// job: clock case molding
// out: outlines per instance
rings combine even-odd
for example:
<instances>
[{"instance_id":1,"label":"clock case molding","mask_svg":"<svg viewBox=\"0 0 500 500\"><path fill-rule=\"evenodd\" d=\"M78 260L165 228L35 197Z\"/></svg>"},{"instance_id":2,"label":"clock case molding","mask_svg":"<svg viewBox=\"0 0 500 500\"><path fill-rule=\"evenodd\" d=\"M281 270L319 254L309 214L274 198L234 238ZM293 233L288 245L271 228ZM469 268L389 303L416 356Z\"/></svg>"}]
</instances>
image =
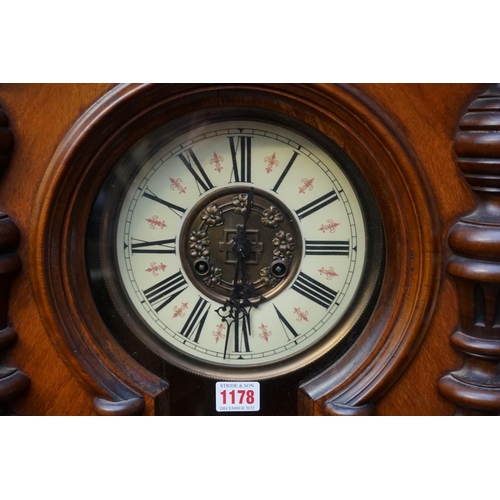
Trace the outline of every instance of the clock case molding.
<instances>
[{"instance_id":1,"label":"clock case molding","mask_svg":"<svg viewBox=\"0 0 500 500\"><path fill-rule=\"evenodd\" d=\"M379 206L386 236L386 269L377 304L363 331L337 360L298 386L298 414L351 415L375 414L377 402L403 372L420 345L432 314L441 277L441 247L436 235L440 234L439 219L424 172L403 136L371 99L354 87L323 85L169 85L133 84L114 87L84 113L67 134L52 158L36 197L33 219L37 221L30 235L30 267L35 296L44 325L59 355L93 398L95 411L100 414L169 414L169 381L155 375L126 353L104 324L95 305L86 276L85 233L95 194L116 160L148 131L186 114L221 107L257 108L286 115L316 128L340 146L359 168L371 189Z\"/></svg>"}]
</instances>

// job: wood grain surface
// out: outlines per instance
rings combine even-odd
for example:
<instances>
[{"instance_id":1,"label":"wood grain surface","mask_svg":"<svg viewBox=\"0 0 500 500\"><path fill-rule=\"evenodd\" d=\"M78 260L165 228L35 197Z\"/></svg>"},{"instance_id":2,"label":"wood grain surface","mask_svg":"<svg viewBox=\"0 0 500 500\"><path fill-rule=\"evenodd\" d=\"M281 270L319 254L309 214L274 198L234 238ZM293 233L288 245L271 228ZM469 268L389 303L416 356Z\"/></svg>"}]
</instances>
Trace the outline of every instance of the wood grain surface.
<instances>
[{"instance_id":1,"label":"wood grain surface","mask_svg":"<svg viewBox=\"0 0 500 500\"><path fill-rule=\"evenodd\" d=\"M278 96L293 94L295 99L325 107L342 101L344 108L334 115L344 124L347 147L360 146L356 151L372 151L373 160L358 158L362 162L392 163L391 172L402 172L395 185L403 194L401 207L408 211L408 241L421 243L400 243L406 248L419 247L423 253L408 257L421 272L417 277L426 287L420 291L412 290L408 279L409 300L406 305L403 292L398 298L401 310L412 307L429 316L418 320L422 324L411 343L401 334L402 347L394 346L380 367L381 376L370 375L373 386L369 386L365 375L362 390L353 382L349 387L352 393L346 401L338 396L339 381L327 388L308 384L303 393L313 397L303 399L298 412L308 414L453 415L457 406L438 390L438 382L447 373L460 368L463 359L449 341L460 320L456 288L446 271L446 264L451 254L448 238L451 228L463 216L475 209L476 199L457 165L454 143L459 123L467 108L488 86L475 84L372 84L335 86L325 84L313 86L273 86L273 92ZM34 285L38 278L31 276L29 242L39 223L35 202L43 179L51 162L68 133L80 117L115 85L104 84L1 84L0 89L0 106L8 116L15 144L9 167L0 179L0 211L8 215L19 229L20 237L17 253L23 266L12 284L7 320L18 335L17 343L4 352L5 364L21 369L31 381L30 389L9 402L8 412L21 415L86 415L132 413L154 414L157 410L145 387L147 375L130 376L132 389L144 399L142 403L132 396L126 411L107 393L101 393L90 376L86 379L85 370L75 369L70 349L55 332L48 332L46 319L36 303ZM432 233L429 237L419 221L419 212L424 220L432 220ZM104 368L122 382L124 377L111 363ZM387 335L399 339L397 330L388 331ZM327 121L318 117L316 123L322 128ZM433 277L435 283L426 283L422 276ZM426 195L429 199L427 206L420 206ZM393 369L390 356L397 358ZM183 86L174 86L178 95ZM412 175L413 164L419 175Z\"/></svg>"}]
</instances>

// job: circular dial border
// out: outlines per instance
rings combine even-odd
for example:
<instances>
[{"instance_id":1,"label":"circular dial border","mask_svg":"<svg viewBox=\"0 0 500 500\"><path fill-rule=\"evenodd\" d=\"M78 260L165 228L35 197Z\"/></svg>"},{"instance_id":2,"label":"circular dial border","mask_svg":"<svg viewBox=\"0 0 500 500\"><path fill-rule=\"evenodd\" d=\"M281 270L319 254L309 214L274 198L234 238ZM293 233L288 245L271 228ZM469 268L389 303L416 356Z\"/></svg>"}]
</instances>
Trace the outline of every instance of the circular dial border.
<instances>
[{"instance_id":1,"label":"circular dial border","mask_svg":"<svg viewBox=\"0 0 500 500\"><path fill-rule=\"evenodd\" d=\"M39 190L33 211L34 229L29 237L30 266L35 296L46 329L54 345L71 370L91 393L112 401L135 401L133 393L151 401L156 399L163 380L153 373L160 373L161 363L145 368L136 361L138 353L127 354L105 324L97 308L87 279L85 234L94 198L112 167L124 153L146 133L166 122L179 119L183 114L209 110L217 106L259 108L282 114L316 128L343 148L354 161L369 185L378 204L386 233L386 270L378 301L364 328L355 340L353 346L301 389L300 412L318 412L325 401L354 405L374 401L390 387L407 366L422 339L433 310L440 274L440 247L435 237L439 217L424 175L410 146L374 101L354 86L311 85L156 85L120 85L109 92L77 121L54 154ZM250 378L255 374L247 370L241 379ZM272 370L265 375L273 376Z\"/></svg>"},{"instance_id":2,"label":"circular dial border","mask_svg":"<svg viewBox=\"0 0 500 500\"><path fill-rule=\"evenodd\" d=\"M348 334L371 299L382 264L383 239L375 202L369 203L369 190L356 191L343 169L359 177L357 170L345 155L336 160L307 138L289 129L264 122L221 121L197 127L170 140L171 131L179 128L174 124L168 124L146 136L129 151L117 165L99 197L110 200L102 212L100 202L95 218L104 221L99 234L117 234L118 277L112 274L114 255L109 253L100 259L113 303L134 332L144 331L128 320L132 314L127 299L113 281L120 281L137 313L155 335L183 353L207 365L181 360L180 365L203 374L215 372L219 366L254 367L275 363L274 374L309 363L329 350ZM238 224L233 220L225 225L224 220L231 212L241 213L241 199L254 184L256 196L255 213L250 215L248 232L253 240L251 254L246 261L248 270L254 269L256 291L272 278L279 287L264 294L265 301L237 324L226 323L217 312L217 303L228 299L236 259L229 249ZM280 281L270 274L271 258L259 268L260 254L266 250L280 262L290 258L290 272ZM110 188L126 193L117 222L107 224L107 219L114 221L115 199L109 193ZM199 277L188 264L188 250L198 264L203 257L211 269ZM211 231L191 232L193 212L212 224ZM145 333L141 339L167 360L172 354ZM130 186L119 187L122 171L135 171L137 162L141 165ZM314 351L283 365L283 360L301 353L318 341L322 341ZM223 254L226 266L212 266L214 255ZM93 236L91 247L102 245L104 253L114 246L105 240L95 244ZM368 242L372 245L370 253L371 266L365 264ZM245 116L245 110L230 110L231 115ZM236 158L244 145L245 151L238 166ZM212 202L226 198L222 209ZM262 238L266 230L275 237ZM368 221L371 233L369 238L365 228ZM210 293L214 288L226 293ZM276 114L274 121L285 120ZM285 218L292 218L284 228ZM247 157L253 160L242 166Z\"/></svg>"}]
</instances>

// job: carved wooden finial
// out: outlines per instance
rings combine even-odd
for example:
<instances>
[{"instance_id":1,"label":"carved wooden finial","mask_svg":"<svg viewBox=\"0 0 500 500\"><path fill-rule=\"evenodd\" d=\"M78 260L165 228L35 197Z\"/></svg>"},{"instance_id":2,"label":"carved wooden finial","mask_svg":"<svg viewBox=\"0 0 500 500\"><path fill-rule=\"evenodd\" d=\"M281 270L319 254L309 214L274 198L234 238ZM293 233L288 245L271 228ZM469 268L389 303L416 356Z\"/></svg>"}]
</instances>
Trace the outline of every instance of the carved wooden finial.
<instances>
[{"instance_id":1,"label":"carved wooden finial","mask_svg":"<svg viewBox=\"0 0 500 500\"><path fill-rule=\"evenodd\" d=\"M21 267L21 263L16 251L19 240L19 232L17 226L6 214L0 213L0 353L17 341L17 333L9 327L7 315L11 283ZM30 386L30 380L23 372L15 368L9 367L0 362L0 415L6 413L5 403L24 392ZM0 107L0 175L6 169L10 162L13 148L13 138L7 116Z\"/></svg>"},{"instance_id":2,"label":"carved wooden finial","mask_svg":"<svg viewBox=\"0 0 500 500\"><path fill-rule=\"evenodd\" d=\"M478 204L473 212L459 220L452 229L449 236L449 243L453 254L447 263L447 271L454 278L458 294L460 317L458 329L451 335L451 343L463 355L464 361L462 368L443 377L439 383L441 393L459 406L459 413L472 414L500 414L500 170L500 85L496 84L491 86L470 105L459 123L459 130L455 139L455 148L458 165L468 183L477 196Z\"/></svg>"}]
</instances>

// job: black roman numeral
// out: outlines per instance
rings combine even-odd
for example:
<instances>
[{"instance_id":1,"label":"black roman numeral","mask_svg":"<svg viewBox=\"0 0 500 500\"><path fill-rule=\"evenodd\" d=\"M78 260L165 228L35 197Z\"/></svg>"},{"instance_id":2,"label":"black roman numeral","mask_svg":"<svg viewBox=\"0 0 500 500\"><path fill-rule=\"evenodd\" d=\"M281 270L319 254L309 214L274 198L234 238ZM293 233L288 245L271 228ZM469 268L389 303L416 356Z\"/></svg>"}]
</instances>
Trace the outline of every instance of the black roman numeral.
<instances>
[{"instance_id":1,"label":"black roman numeral","mask_svg":"<svg viewBox=\"0 0 500 500\"><path fill-rule=\"evenodd\" d=\"M322 255L335 256L348 256L349 254L350 245L348 240L339 241L319 240L306 240L305 255L314 255L318 256Z\"/></svg>"},{"instance_id":2,"label":"black roman numeral","mask_svg":"<svg viewBox=\"0 0 500 500\"><path fill-rule=\"evenodd\" d=\"M284 330L289 340L292 340L298 336L298 334L296 331L287 320L284 316L274 304L274 306L275 310L281 323Z\"/></svg>"},{"instance_id":3,"label":"black roman numeral","mask_svg":"<svg viewBox=\"0 0 500 500\"><path fill-rule=\"evenodd\" d=\"M325 308L329 308L335 299L337 294L337 293L304 273L300 272L292 288L303 296Z\"/></svg>"},{"instance_id":4,"label":"black roman numeral","mask_svg":"<svg viewBox=\"0 0 500 500\"><path fill-rule=\"evenodd\" d=\"M187 338L191 338L195 343L198 343L203 328L210 308L210 303L204 299L200 297L180 332L180 334Z\"/></svg>"},{"instance_id":5,"label":"black roman numeral","mask_svg":"<svg viewBox=\"0 0 500 500\"><path fill-rule=\"evenodd\" d=\"M283 171L280 177L275 185L272 189L272 191L276 192L288 173L296 159L299 153L298 152L294 152L289 162Z\"/></svg>"},{"instance_id":6,"label":"black roman numeral","mask_svg":"<svg viewBox=\"0 0 500 500\"><path fill-rule=\"evenodd\" d=\"M188 285L180 271L165 279L145 290L143 292L147 300L153 307L157 313L178 296L183 291L187 288Z\"/></svg>"},{"instance_id":7,"label":"black roman numeral","mask_svg":"<svg viewBox=\"0 0 500 500\"><path fill-rule=\"evenodd\" d=\"M145 193L143 195L144 197L168 207L171 210L178 216L181 217L185 213L186 209L184 208L171 203L158 197L151 191L147 188Z\"/></svg>"},{"instance_id":8,"label":"black roman numeral","mask_svg":"<svg viewBox=\"0 0 500 500\"><path fill-rule=\"evenodd\" d=\"M186 150L186 154L182 153L178 156L196 180L198 186L202 188L203 192L205 192L214 187L205 171L201 165L198 159L195 155L191 148Z\"/></svg>"},{"instance_id":9,"label":"black roman numeral","mask_svg":"<svg viewBox=\"0 0 500 500\"><path fill-rule=\"evenodd\" d=\"M235 331L234 332L234 352L239 353L250 352L249 338L250 332L250 319L248 314L243 314L234 324Z\"/></svg>"},{"instance_id":10,"label":"black roman numeral","mask_svg":"<svg viewBox=\"0 0 500 500\"><path fill-rule=\"evenodd\" d=\"M302 220L304 218L312 214L335 201L339 198L338 197L334 190L304 206L296 211L297 216Z\"/></svg>"},{"instance_id":11,"label":"black roman numeral","mask_svg":"<svg viewBox=\"0 0 500 500\"><path fill-rule=\"evenodd\" d=\"M132 250L132 254L175 254L176 250L176 243L175 238L162 240L152 241L145 241L134 238L132 238L131 248Z\"/></svg>"},{"instance_id":12,"label":"black roman numeral","mask_svg":"<svg viewBox=\"0 0 500 500\"><path fill-rule=\"evenodd\" d=\"M236 143L235 141L235 137L228 137L230 143L230 147L233 167L234 182L251 182L251 137L241 136L243 137L236 137ZM240 158L238 162L238 149L240 154Z\"/></svg>"}]
</instances>

